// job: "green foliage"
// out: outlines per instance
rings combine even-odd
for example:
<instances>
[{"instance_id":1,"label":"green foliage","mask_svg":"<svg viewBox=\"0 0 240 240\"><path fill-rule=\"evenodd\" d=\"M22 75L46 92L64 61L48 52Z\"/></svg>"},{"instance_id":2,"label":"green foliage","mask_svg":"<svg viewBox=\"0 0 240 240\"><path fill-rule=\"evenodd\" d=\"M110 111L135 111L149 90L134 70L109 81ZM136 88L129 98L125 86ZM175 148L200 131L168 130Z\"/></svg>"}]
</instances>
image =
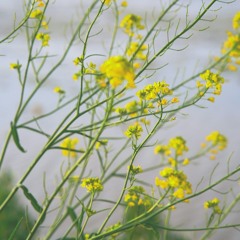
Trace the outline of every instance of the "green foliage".
<instances>
[{"instance_id":1,"label":"green foliage","mask_svg":"<svg viewBox=\"0 0 240 240\"><path fill-rule=\"evenodd\" d=\"M22 240L26 238L32 225L33 225L33 220L31 216L27 211L26 207L23 204L19 199L17 195L9 201L9 203L6 207L0 214L0 239L7 239ZM0 197L0 203L2 203L8 195L12 189L13 181L12 175L8 172L6 172L1 174L0 181L1 186Z\"/></svg>"}]
</instances>

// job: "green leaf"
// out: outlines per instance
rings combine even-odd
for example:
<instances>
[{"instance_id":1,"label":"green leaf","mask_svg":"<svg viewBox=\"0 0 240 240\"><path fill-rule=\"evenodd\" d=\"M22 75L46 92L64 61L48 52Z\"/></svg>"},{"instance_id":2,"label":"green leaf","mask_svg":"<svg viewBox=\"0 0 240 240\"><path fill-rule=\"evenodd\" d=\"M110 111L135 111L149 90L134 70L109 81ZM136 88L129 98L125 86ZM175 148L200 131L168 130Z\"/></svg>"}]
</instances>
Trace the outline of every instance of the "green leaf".
<instances>
[{"instance_id":1,"label":"green leaf","mask_svg":"<svg viewBox=\"0 0 240 240\"><path fill-rule=\"evenodd\" d=\"M72 221L75 222L77 220L77 216L73 209L73 208L68 207L67 210L68 213Z\"/></svg>"},{"instance_id":2,"label":"green leaf","mask_svg":"<svg viewBox=\"0 0 240 240\"><path fill-rule=\"evenodd\" d=\"M20 142L16 126L15 125L12 121L11 124L11 130L13 138L14 141L16 145L19 150L25 153L27 151L21 146Z\"/></svg>"},{"instance_id":3,"label":"green leaf","mask_svg":"<svg viewBox=\"0 0 240 240\"><path fill-rule=\"evenodd\" d=\"M10 240L14 240L15 238L16 233L21 224L21 223L23 219L22 217L19 222L18 222L16 226L12 232L9 238L7 239Z\"/></svg>"},{"instance_id":4,"label":"green leaf","mask_svg":"<svg viewBox=\"0 0 240 240\"><path fill-rule=\"evenodd\" d=\"M40 213L41 213L43 209L42 208L35 198L34 197L24 185L21 185L20 188L22 188L24 194L29 201L30 199L31 204L36 211Z\"/></svg>"}]
</instances>

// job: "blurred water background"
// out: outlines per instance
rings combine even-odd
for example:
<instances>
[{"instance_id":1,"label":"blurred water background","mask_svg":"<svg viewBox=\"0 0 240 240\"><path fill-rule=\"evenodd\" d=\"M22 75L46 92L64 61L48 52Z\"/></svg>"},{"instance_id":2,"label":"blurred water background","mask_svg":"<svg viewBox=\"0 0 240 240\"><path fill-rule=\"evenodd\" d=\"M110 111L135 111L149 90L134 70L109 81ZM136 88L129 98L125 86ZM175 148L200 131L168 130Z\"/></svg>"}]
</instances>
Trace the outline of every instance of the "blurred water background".
<instances>
[{"instance_id":1,"label":"blurred water background","mask_svg":"<svg viewBox=\"0 0 240 240\"><path fill-rule=\"evenodd\" d=\"M187 140L189 147L192 151L197 150L207 134L216 129L228 137L229 141L228 149L219 155L218 161L219 165L215 179L226 173L227 167L227 159L231 156L231 167L239 164L240 148L240 80L239 73L225 73L228 82L224 85L222 95L216 98L216 103L203 102L202 106L207 107L202 109L194 107L184 110L177 116L177 120L171 127L164 130L159 138L166 141L172 137L181 135ZM197 26L194 30L194 35L187 41L188 47L183 52L171 51L162 58L160 65L169 64L161 70L161 76L155 74L148 82L164 79L171 81L179 70L179 76L189 76L206 65L211 57L219 55L222 44L226 37L226 31L232 29L232 18L235 13L240 10L240 1L238 0L230 4L217 3L212 9L213 11L207 16L211 18L218 17L212 22L202 22L203 26L209 26L208 30L200 32L201 26ZM23 59L27 52L24 34L22 33L11 43L5 43L0 45L0 124L0 146L3 146L4 139L8 131L19 100L19 88L17 77L9 68L10 63ZM61 0L56 0L51 2L46 15L51 17L49 28L51 39L49 52L57 55L66 45L69 33L67 29L70 22L76 23L87 3L74 0L67 1ZM71 79L72 74L75 70L70 62L81 52L81 47L76 44L59 71L52 75L50 81L44 85L41 96L34 98L33 104L28 108L24 118L28 119L32 116L47 112L56 105L56 97L51 90L57 85L63 85L69 82L66 90L70 93L76 93L76 88ZM28 147L28 153L24 156L13 146L8 152L8 157L5 161L3 169L11 169L17 181L26 169L36 153L34 146L42 145L44 141L40 138L32 138L24 132L21 136L22 145ZM16 13L16 20L21 19L22 15L23 1L8 0L0 2L0 38L2 39L13 28L13 19ZM173 224L190 223L185 226L199 226L200 222L205 213L203 209L199 209L192 203L177 213ZM202 158L202 163L192 165L187 170L191 182L196 185L203 176L209 175L217 162ZM54 182L59 166L55 164L57 160L57 154L49 154L47 160L40 162L37 169L32 172L33 179L42 179L42 171L47 171L50 176L48 180ZM153 7L158 4L156 0L129 0L129 11L144 16L145 11L149 10L149 14L157 15L159 9L155 8L152 12ZM91 40L91 46L92 52L100 52L110 37L106 31ZM211 239L216 240L239 240L239 232L230 229L222 230ZM37 198L41 199L42 189L32 180L25 183L31 188ZM190 17L197 13L202 1L192 1L189 11ZM46 130L55 124L61 115L56 115L56 119L47 120L43 126ZM157 159L149 159L149 154L145 151L141 155L150 164ZM239 212L226 221L239 223ZM98 23L100 27L109 23L112 19L104 18ZM184 20L184 11L179 13ZM204 195L198 202L206 200ZM121 134L122 129L118 130L115 134ZM223 190L229 189L227 183ZM156 175L149 174L148 179ZM200 236L196 234L196 239ZM189 1L180 1L184 3Z\"/></svg>"}]
</instances>

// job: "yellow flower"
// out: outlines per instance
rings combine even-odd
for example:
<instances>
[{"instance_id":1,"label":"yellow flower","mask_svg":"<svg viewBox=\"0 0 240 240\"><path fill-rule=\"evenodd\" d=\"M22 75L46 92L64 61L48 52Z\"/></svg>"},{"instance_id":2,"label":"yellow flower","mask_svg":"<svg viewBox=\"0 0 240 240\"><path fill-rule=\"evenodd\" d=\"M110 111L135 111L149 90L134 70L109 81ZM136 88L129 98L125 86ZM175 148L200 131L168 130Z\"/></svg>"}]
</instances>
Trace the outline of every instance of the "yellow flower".
<instances>
[{"instance_id":1,"label":"yellow flower","mask_svg":"<svg viewBox=\"0 0 240 240\"><path fill-rule=\"evenodd\" d=\"M142 126L138 123L140 122L138 122L134 123L135 124L129 126L125 133L125 135L129 138L134 138L138 139L141 135L142 130L143 132Z\"/></svg>"},{"instance_id":2,"label":"yellow flower","mask_svg":"<svg viewBox=\"0 0 240 240\"><path fill-rule=\"evenodd\" d=\"M185 158L182 163L184 166L188 165L189 163L189 159L187 158Z\"/></svg>"},{"instance_id":3,"label":"yellow flower","mask_svg":"<svg viewBox=\"0 0 240 240\"><path fill-rule=\"evenodd\" d=\"M129 48L128 46L127 52L126 52L128 56L131 56L136 53L135 59L136 58L141 60L145 60L146 58L146 54L145 54L142 52L147 50L147 45L145 44L138 49L139 47L139 43L135 42L131 42ZM136 52L137 50L137 54Z\"/></svg>"},{"instance_id":4,"label":"yellow flower","mask_svg":"<svg viewBox=\"0 0 240 240\"><path fill-rule=\"evenodd\" d=\"M212 209L214 213L218 214L222 214L220 213L222 212L219 206L220 200L217 198L212 198L214 199L204 202L204 208L209 209L211 208Z\"/></svg>"},{"instance_id":5,"label":"yellow flower","mask_svg":"<svg viewBox=\"0 0 240 240\"><path fill-rule=\"evenodd\" d=\"M120 85L126 80L127 82L126 88L132 88L136 87L134 82L135 76L133 68L131 64L124 57L120 56L112 56L103 63L100 67L100 72L106 77L110 80L110 85L114 88L118 87Z\"/></svg>"},{"instance_id":6,"label":"yellow flower","mask_svg":"<svg viewBox=\"0 0 240 240\"><path fill-rule=\"evenodd\" d=\"M140 68L140 63L136 62L134 63L133 64L133 68L136 69Z\"/></svg>"},{"instance_id":7,"label":"yellow flower","mask_svg":"<svg viewBox=\"0 0 240 240\"><path fill-rule=\"evenodd\" d=\"M171 95L172 93L173 92L169 89L169 85L164 81L160 81L162 82L155 82L146 86L141 90L139 90L136 94L139 98L141 100L149 100L159 98L159 96L164 95Z\"/></svg>"},{"instance_id":8,"label":"yellow flower","mask_svg":"<svg viewBox=\"0 0 240 240\"><path fill-rule=\"evenodd\" d=\"M175 188L179 187L180 182L178 177L173 175L172 175L168 177L168 182L169 186Z\"/></svg>"},{"instance_id":9,"label":"yellow flower","mask_svg":"<svg viewBox=\"0 0 240 240\"><path fill-rule=\"evenodd\" d=\"M178 103L179 101L180 100L176 97L174 97L173 99L172 97L171 103Z\"/></svg>"},{"instance_id":10,"label":"yellow flower","mask_svg":"<svg viewBox=\"0 0 240 240\"><path fill-rule=\"evenodd\" d=\"M207 100L211 102L214 102L215 100L215 98L213 97L209 97Z\"/></svg>"},{"instance_id":11,"label":"yellow flower","mask_svg":"<svg viewBox=\"0 0 240 240\"><path fill-rule=\"evenodd\" d=\"M227 32L228 37L226 41L225 41L223 45L222 52L224 54L230 51L229 56L229 58L227 58L227 62L229 62L231 63L234 59L236 62L235 61L236 65L238 60L239 62L240 52L240 38L238 34L234 34L230 32Z\"/></svg>"},{"instance_id":12,"label":"yellow flower","mask_svg":"<svg viewBox=\"0 0 240 240\"><path fill-rule=\"evenodd\" d=\"M129 169L130 168L130 170L133 175L136 175L143 172L142 167L138 165L139 166L135 166L133 165L132 164L131 169L129 165L128 168Z\"/></svg>"},{"instance_id":13,"label":"yellow flower","mask_svg":"<svg viewBox=\"0 0 240 240\"><path fill-rule=\"evenodd\" d=\"M128 114L132 117L133 117L137 116L138 112L138 108L139 104L136 100L135 100L128 102L125 106L125 108Z\"/></svg>"},{"instance_id":14,"label":"yellow flower","mask_svg":"<svg viewBox=\"0 0 240 240\"><path fill-rule=\"evenodd\" d=\"M10 69L15 70L13 69L18 69L19 70L20 69L22 65L18 63L11 63L10 65Z\"/></svg>"},{"instance_id":15,"label":"yellow flower","mask_svg":"<svg viewBox=\"0 0 240 240\"><path fill-rule=\"evenodd\" d=\"M63 148L62 152L63 156L76 157L77 155L76 151L75 150L76 144L78 143L78 139L76 138L71 139L71 138L68 137L63 140L63 141L60 145L61 148Z\"/></svg>"},{"instance_id":16,"label":"yellow flower","mask_svg":"<svg viewBox=\"0 0 240 240\"><path fill-rule=\"evenodd\" d=\"M173 158L169 157L171 158L168 158L168 161L172 167L175 167L177 165L177 161Z\"/></svg>"},{"instance_id":17,"label":"yellow flower","mask_svg":"<svg viewBox=\"0 0 240 240\"><path fill-rule=\"evenodd\" d=\"M46 4L42 1L44 0L37 0L38 4L38 7L44 7L45 5Z\"/></svg>"},{"instance_id":18,"label":"yellow flower","mask_svg":"<svg viewBox=\"0 0 240 240\"><path fill-rule=\"evenodd\" d=\"M38 40L41 40L42 41L42 45L43 47L48 46L49 46L49 42L50 38L49 34L45 33L43 33L39 32L36 36L37 41Z\"/></svg>"},{"instance_id":19,"label":"yellow flower","mask_svg":"<svg viewBox=\"0 0 240 240\"><path fill-rule=\"evenodd\" d=\"M42 10L38 9L36 9L32 11L30 15L30 18L41 18L43 13Z\"/></svg>"},{"instance_id":20,"label":"yellow flower","mask_svg":"<svg viewBox=\"0 0 240 240\"><path fill-rule=\"evenodd\" d=\"M227 66L228 70L233 71L234 72L238 70L238 69L235 65L231 64L228 64Z\"/></svg>"},{"instance_id":21,"label":"yellow flower","mask_svg":"<svg viewBox=\"0 0 240 240\"><path fill-rule=\"evenodd\" d=\"M160 104L161 105L167 105L168 102L166 98L162 98Z\"/></svg>"},{"instance_id":22,"label":"yellow flower","mask_svg":"<svg viewBox=\"0 0 240 240\"><path fill-rule=\"evenodd\" d=\"M186 146L186 142L182 137L178 136L169 140L169 145L168 143L169 148L173 148L176 152L177 155L182 155L184 151L185 152L188 151L188 147Z\"/></svg>"},{"instance_id":23,"label":"yellow flower","mask_svg":"<svg viewBox=\"0 0 240 240\"><path fill-rule=\"evenodd\" d=\"M157 177L155 178L155 182L156 186L158 186L163 189L168 188L170 188L175 191L171 195L177 198L184 198L185 194L191 194L192 192L192 188L191 183L187 181L187 177L183 172L178 170L174 170L173 168L165 167L164 169L160 171L160 175L165 179L163 180L162 180Z\"/></svg>"},{"instance_id":24,"label":"yellow flower","mask_svg":"<svg viewBox=\"0 0 240 240\"><path fill-rule=\"evenodd\" d=\"M134 207L135 205L135 203L133 202L128 202L128 206L130 207Z\"/></svg>"},{"instance_id":25,"label":"yellow flower","mask_svg":"<svg viewBox=\"0 0 240 240\"><path fill-rule=\"evenodd\" d=\"M204 86L205 85L200 82L200 81L196 81L196 86L199 88Z\"/></svg>"},{"instance_id":26,"label":"yellow flower","mask_svg":"<svg viewBox=\"0 0 240 240\"><path fill-rule=\"evenodd\" d=\"M120 24L120 27L124 29L125 33L126 33L130 36L134 36L136 30L140 30L144 29L144 27L141 23L142 18L139 16L132 14L127 14L122 20Z\"/></svg>"},{"instance_id":27,"label":"yellow flower","mask_svg":"<svg viewBox=\"0 0 240 240\"><path fill-rule=\"evenodd\" d=\"M102 146L106 146L108 142L108 140L106 139L101 139L103 140L98 140L100 141L96 142L95 147L95 149L98 149Z\"/></svg>"},{"instance_id":28,"label":"yellow flower","mask_svg":"<svg viewBox=\"0 0 240 240\"><path fill-rule=\"evenodd\" d=\"M61 88L58 86L56 87L55 87L53 91L56 93L63 94L66 92Z\"/></svg>"},{"instance_id":29,"label":"yellow flower","mask_svg":"<svg viewBox=\"0 0 240 240\"><path fill-rule=\"evenodd\" d=\"M85 233L84 238L86 240L90 239L90 234L86 234Z\"/></svg>"},{"instance_id":30,"label":"yellow flower","mask_svg":"<svg viewBox=\"0 0 240 240\"><path fill-rule=\"evenodd\" d=\"M127 7L128 6L128 2L126 1L122 1L121 6L123 7Z\"/></svg>"},{"instance_id":31,"label":"yellow flower","mask_svg":"<svg viewBox=\"0 0 240 240\"><path fill-rule=\"evenodd\" d=\"M165 189L169 187L167 186L169 186L167 181L166 180L162 180L157 177L155 179L155 185L161 187L159 188Z\"/></svg>"},{"instance_id":32,"label":"yellow flower","mask_svg":"<svg viewBox=\"0 0 240 240\"><path fill-rule=\"evenodd\" d=\"M129 207L140 206L138 205L150 206L151 204L150 197L148 197L145 193L145 191L143 187L139 186L134 186L130 188L128 192L124 197L124 201L126 202Z\"/></svg>"},{"instance_id":33,"label":"yellow flower","mask_svg":"<svg viewBox=\"0 0 240 240\"><path fill-rule=\"evenodd\" d=\"M200 76L205 82L205 86L206 88L210 88L214 89L214 94L218 95L220 94L222 89L222 85L224 82L224 78L223 78L218 74L212 73L209 69L202 74L200 74Z\"/></svg>"},{"instance_id":34,"label":"yellow flower","mask_svg":"<svg viewBox=\"0 0 240 240\"><path fill-rule=\"evenodd\" d=\"M240 12L237 12L233 19L233 29L237 29L240 28Z\"/></svg>"},{"instance_id":35,"label":"yellow flower","mask_svg":"<svg viewBox=\"0 0 240 240\"><path fill-rule=\"evenodd\" d=\"M101 191L103 190L103 186L101 180L98 178L85 178L83 179L82 180L81 187L82 185L82 187L87 189L88 192L96 192Z\"/></svg>"},{"instance_id":36,"label":"yellow flower","mask_svg":"<svg viewBox=\"0 0 240 240\"><path fill-rule=\"evenodd\" d=\"M100 88L104 88L108 85L107 84L105 77L102 75L96 75L95 78L96 76L96 81Z\"/></svg>"},{"instance_id":37,"label":"yellow flower","mask_svg":"<svg viewBox=\"0 0 240 240\"><path fill-rule=\"evenodd\" d=\"M163 154L167 156L171 154L171 152L168 147L168 146L158 144L154 149L154 154Z\"/></svg>"},{"instance_id":38,"label":"yellow flower","mask_svg":"<svg viewBox=\"0 0 240 240\"><path fill-rule=\"evenodd\" d=\"M41 26L45 29L47 30L48 28L48 23L46 21L42 21L42 22Z\"/></svg>"},{"instance_id":39,"label":"yellow flower","mask_svg":"<svg viewBox=\"0 0 240 240\"><path fill-rule=\"evenodd\" d=\"M79 79L80 75L79 73L74 73L72 77L73 80L76 81Z\"/></svg>"},{"instance_id":40,"label":"yellow flower","mask_svg":"<svg viewBox=\"0 0 240 240\"><path fill-rule=\"evenodd\" d=\"M110 5L110 4L112 0L100 0L106 5Z\"/></svg>"},{"instance_id":41,"label":"yellow flower","mask_svg":"<svg viewBox=\"0 0 240 240\"><path fill-rule=\"evenodd\" d=\"M80 57L76 57L73 61L74 65L76 65L76 66L81 64L83 62L83 58L81 55Z\"/></svg>"},{"instance_id":42,"label":"yellow flower","mask_svg":"<svg viewBox=\"0 0 240 240\"><path fill-rule=\"evenodd\" d=\"M160 171L160 175L163 177L167 177L166 178L174 173L174 170L173 169L169 167L165 167L164 169Z\"/></svg>"},{"instance_id":43,"label":"yellow flower","mask_svg":"<svg viewBox=\"0 0 240 240\"><path fill-rule=\"evenodd\" d=\"M173 194L173 196L180 199L184 198L184 190L182 188L178 188Z\"/></svg>"},{"instance_id":44,"label":"yellow flower","mask_svg":"<svg viewBox=\"0 0 240 240\"><path fill-rule=\"evenodd\" d=\"M206 137L206 141L210 142L214 145L212 146L217 146L219 150L222 150L226 148L227 144L227 138L223 135L218 132L219 131L215 131L213 132Z\"/></svg>"}]
</instances>

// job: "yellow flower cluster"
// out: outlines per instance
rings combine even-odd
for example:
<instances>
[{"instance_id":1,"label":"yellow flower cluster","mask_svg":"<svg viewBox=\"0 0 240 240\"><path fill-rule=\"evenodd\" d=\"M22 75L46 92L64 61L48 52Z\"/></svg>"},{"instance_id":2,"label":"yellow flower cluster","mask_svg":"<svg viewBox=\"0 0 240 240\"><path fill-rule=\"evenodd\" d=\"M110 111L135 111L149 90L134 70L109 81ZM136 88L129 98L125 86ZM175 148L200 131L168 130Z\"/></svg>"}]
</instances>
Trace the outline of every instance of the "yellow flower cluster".
<instances>
[{"instance_id":1,"label":"yellow flower cluster","mask_svg":"<svg viewBox=\"0 0 240 240\"><path fill-rule=\"evenodd\" d=\"M80 65L81 65L83 61L83 57L81 55L80 57L76 57L73 61L74 65L77 65L75 66Z\"/></svg>"},{"instance_id":2,"label":"yellow flower cluster","mask_svg":"<svg viewBox=\"0 0 240 240\"><path fill-rule=\"evenodd\" d=\"M160 171L160 176L164 179L161 179L158 177L155 178L155 185L163 189L169 189L173 190L171 192L173 197L181 199L185 197L185 194L191 194L192 192L192 187L190 182L188 182L187 177L183 172L183 171L172 169L174 168L167 167Z\"/></svg>"},{"instance_id":3,"label":"yellow flower cluster","mask_svg":"<svg viewBox=\"0 0 240 240\"><path fill-rule=\"evenodd\" d=\"M146 100L159 99L159 97L173 94L169 87L169 83L168 85L165 81L160 81L162 82L155 82L144 87L144 89L140 90L137 92L137 96L142 100ZM163 99L162 100L163 102Z\"/></svg>"},{"instance_id":4,"label":"yellow flower cluster","mask_svg":"<svg viewBox=\"0 0 240 240\"><path fill-rule=\"evenodd\" d=\"M126 103L124 107L117 107L115 110L116 113L121 115L125 115L127 114L131 117L135 117L142 114L143 112L147 114L146 109L143 108L141 101L138 101L135 100L131 101L127 103Z\"/></svg>"},{"instance_id":5,"label":"yellow flower cluster","mask_svg":"<svg viewBox=\"0 0 240 240\"><path fill-rule=\"evenodd\" d=\"M240 12L238 12L234 15L232 26L233 24L233 29L239 31L235 33L233 33L229 31L227 33L227 40L224 42L222 50L222 53L225 54L229 52L229 54L227 58L226 57L227 66L230 71L237 71L238 67L240 64L240 38L239 34L240 26Z\"/></svg>"},{"instance_id":6,"label":"yellow flower cluster","mask_svg":"<svg viewBox=\"0 0 240 240\"><path fill-rule=\"evenodd\" d=\"M233 29L239 29L240 27L240 12L237 12L234 17L233 20Z\"/></svg>"},{"instance_id":7,"label":"yellow flower cluster","mask_svg":"<svg viewBox=\"0 0 240 240\"><path fill-rule=\"evenodd\" d=\"M61 149L62 147L62 152L63 156L71 157L75 157L77 156L76 147L77 142L78 144L78 140L79 139L75 138L72 139L68 137L63 140L63 141L60 145Z\"/></svg>"},{"instance_id":8,"label":"yellow flower cluster","mask_svg":"<svg viewBox=\"0 0 240 240\"><path fill-rule=\"evenodd\" d=\"M127 83L126 87L129 88L133 88L135 87L134 78L135 80L135 75L134 70L132 66L127 60L127 59L121 56L112 56L103 63L100 67L100 71L103 75L103 77L108 79L110 84L113 88L115 88L121 85L126 79Z\"/></svg>"},{"instance_id":9,"label":"yellow flower cluster","mask_svg":"<svg viewBox=\"0 0 240 240\"><path fill-rule=\"evenodd\" d=\"M171 155L171 151L168 145L163 145L160 144L156 145L156 146L154 150L154 153L157 154L162 154L166 156L167 156Z\"/></svg>"},{"instance_id":10,"label":"yellow flower cluster","mask_svg":"<svg viewBox=\"0 0 240 240\"><path fill-rule=\"evenodd\" d=\"M101 180L98 178L85 178L80 182L82 182L81 185L82 187L87 189L88 192L92 192L92 193L96 192L101 191L103 190L103 186Z\"/></svg>"},{"instance_id":11,"label":"yellow flower cluster","mask_svg":"<svg viewBox=\"0 0 240 240\"><path fill-rule=\"evenodd\" d=\"M42 47L49 46L49 42L50 38L49 34L40 32L36 35L36 39L42 41Z\"/></svg>"},{"instance_id":12,"label":"yellow flower cluster","mask_svg":"<svg viewBox=\"0 0 240 240\"><path fill-rule=\"evenodd\" d=\"M146 48L148 48L146 44L142 45L138 51L139 45L139 43L137 42L131 42L128 48L127 47L127 51L126 54L131 57L134 53L135 55L136 50L137 52L135 58L135 59L146 60L146 56L147 58L146 54L142 53L148 49Z\"/></svg>"},{"instance_id":13,"label":"yellow flower cluster","mask_svg":"<svg viewBox=\"0 0 240 240\"><path fill-rule=\"evenodd\" d=\"M124 200L127 204L130 207L139 206L143 206L147 207L151 206L151 201L150 197L145 194L145 191L143 187L139 186L134 186L130 189L129 189L128 193L125 195Z\"/></svg>"},{"instance_id":14,"label":"yellow flower cluster","mask_svg":"<svg viewBox=\"0 0 240 240\"><path fill-rule=\"evenodd\" d=\"M186 145L186 141L180 136L178 136L169 140L169 145L168 143L169 148L171 148L175 150L176 154L177 155L179 156L183 154L183 152L187 152L188 151L188 147Z\"/></svg>"},{"instance_id":15,"label":"yellow flower cluster","mask_svg":"<svg viewBox=\"0 0 240 240\"><path fill-rule=\"evenodd\" d=\"M125 135L129 138L137 139L142 136L141 135L141 134L143 131L142 127L139 122L135 122L134 124L129 126L127 130L125 131Z\"/></svg>"},{"instance_id":16,"label":"yellow flower cluster","mask_svg":"<svg viewBox=\"0 0 240 240\"><path fill-rule=\"evenodd\" d=\"M143 171L141 166L137 166L131 165L131 168L129 165L128 169L129 167L130 169L131 174L136 175L143 172Z\"/></svg>"},{"instance_id":17,"label":"yellow flower cluster","mask_svg":"<svg viewBox=\"0 0 240 240\"><path fill-rule=\"evenodd\" d=\"M124 32L128 34L128 35L132 37L136 34L138 30L141 30L145 28L144 25L141 24L142 19L141 17L134 14L127 14L122 20L120 24L120 27L124 29Z\"/></svg>"},{"instance_id":18,"label":"yellow flower cluster","mask_svg":"<svg viewBox=\"0 0 240 240\"><path fill-rule=\"evenodd\" d=\"M85 71L86 74L95 74L96 72L96 64L95 64L92 62L90 62L87 67Z\"/></svg>"},{"instance_id":19,"label":"yellow flower cluster","mask_svg":"<svg viewBox=\"0 0 240 240\"><path fill-rule=\"evenodd\" d=\"M211 153L210 159L214 160L216 158L216 154L220 151L224 150L227 146L227 144L228 142L226 137L218 132L219 131L215 131L206 136L206 141L210 143L211 143L210 150L209 152ZM201 146L205 147L206 145L206 143L205 143Z\"/></svg>"},{"instance_id":20,"label":"yellow flower cluster","mask_svg":"<svg viewBox=\"0 0 240 240\"><path fill-rule=\"evenodd\" d=\"M212 209L214 213L218 214L222 214L220 213L222 212L219 206L220 200L217 198L212 198L214 199L204 202L204 208L209 209L211 208Z\"/></svg>"},{"instance_id":21,"label":"yellow flower cluster","mask_svg":"<svg viewBox=\"0 0 240 240\"><path fill-rule=\"evenodd\" d=\"M140 105L141 107L141 103L135 100L128 102L125 106L126 113L127 113L132 117L137 116L137 110L138 112Z\"/></svg>"},{"instance_id":22,"label":"yellow flower cluster","mask_svg":"<svg viewBox=\"0 0 240 240\"><path fill-rule=\"evenodd\" d=\"M230 51L230 56L233 57L239 57L240 54L239 49L240 51L239 47L240 48L239 44L240 40L238 35L236 35L231 32L227 32L228 37L226 41L225 41L223 46L222 53L225 53L232 49L231 53Z\"/></svg>"},{"instance_id":23,"label":"yellow flower cluster","mask_svg":"<svg viewBox=\"0 0 240 240\"><path fill-rule=\"evenodd\" d=\"M112 231L120 227L121 227L122 224L120 222L109 226L105 229L104 228L104 232L107 232ZM111 233L111 237L107 239L111 240L115 240L118 235L122 233L121 232L119 233L119 232L112 234Z\"/></svg>"},{"instance_id":24,"label":"yellow flower cluster","mask_svg":"<svg viewBox=\"0 0 240 240\"><path fill-rule=\"evenodd\" d=\"M172 138L170 139L167 145L163 145L159 144L155 146L154 153L157 154L161 154L165 156L169 156L168 161L171 165L173 167L177 166L178 163L176 159L178 156L182 156L184 152L186 152L188 151L188 147L186 145L186 141L180 136L176 136L178 137ZM184 165L188 165L189 163L189 159L187 158L185 158L182 163ZM169 157L171 156L172 153L173 155L173 157Z\"/></svg>"},{"instance_id":25,"label":"yellow flower cluster","mask_svg":"<svg viewBox=\"0 0 240 240\"><path fill-rule=\"evenodd\" d=\"M205 87L208 89L214 89L213 94L218 95L220 95L222 90L222 85L224 82L224 78L222 77L218 74L214 73L209 70L206 70L204 73L200 74L201 79L205 81L204 82L203 84L201 81L197 81L197 87L200 88L204 86Z\"/></svg>"},{"instance_id":26,"label":"yellow flower cluster","mask_svg":"<svg viewBox=\"0 0 240 240\"><path fill-rule=\"evenodd\" d=\"M89 62L91 63L87 64L87 67L84 67L83 70L81 68L78 72L74 73L72 77L74 81L78 80L82 75L82 70L83 72L83 74L87 74L90 75L94 74L96 75L98 73L96 69L96 64L93 63L93 62ZM83 58L82 56L80 57L76 57L73 61L74 65L78 66L79 65L81 66L83 63Z\"/></svg>"},{"instance_id":27,"label":"yellow flower cluster","mask_svg":"<svg viewBox=\"0 0 240 240\"><path fill-rule=\"evenodd\" d=\"M226 148L227 146L227 138L223 135L218 132L219 131L215 131L213 132L206 137L206 141L212 142L213 146L217 146L219 150L222 150Z\"/></svg>"},{"instance_id":28,"label":"yellow flower cluster","mask_svg":"<svg viewBox=\"0 0 240 240\"><path fill-rule=\"evenodd\" d=\"M42 17L43 13L44 12L40 9L36 9L32 11L30 15L30 18L36 19L40 19Z\"/></svg>"}]
</instances>

